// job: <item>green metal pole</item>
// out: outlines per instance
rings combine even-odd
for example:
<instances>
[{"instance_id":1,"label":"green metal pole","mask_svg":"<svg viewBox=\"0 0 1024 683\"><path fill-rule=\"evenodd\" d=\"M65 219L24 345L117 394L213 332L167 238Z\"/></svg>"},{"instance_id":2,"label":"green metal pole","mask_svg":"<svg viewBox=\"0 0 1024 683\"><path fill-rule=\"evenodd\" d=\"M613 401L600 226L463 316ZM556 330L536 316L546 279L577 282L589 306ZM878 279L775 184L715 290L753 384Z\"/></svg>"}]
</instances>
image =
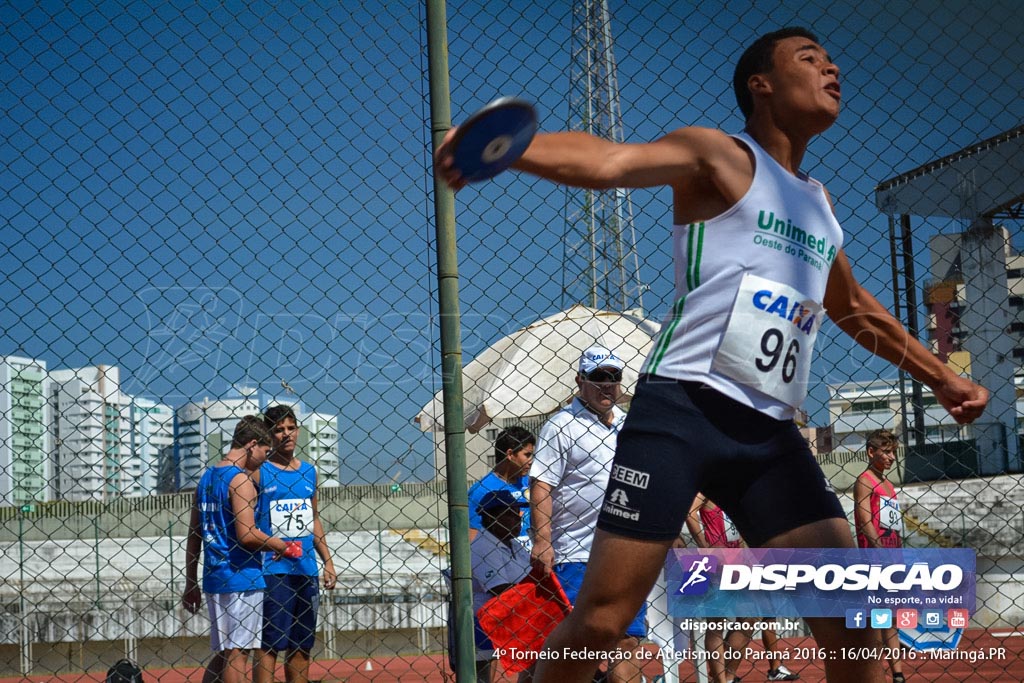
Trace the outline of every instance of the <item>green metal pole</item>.
<instances>
[{"instance_id":1,"label":"green metal pole","mask_svg":"<svg viewBox=\"0 0 1024 683\"><path fill-rule=\"evenodd\" d=\"M470 683L476 680L469 535L468 492L466 468L463 404L462 365L457 256L455 228L454 193L435 175L434 185L438 267L439 301L446 464L453 601L452 622L455 638L456 683ZM448 50L446 26L446 6L444 0L426 0L431 126L433 149L438 147L451 126L450 92L448 73Z\"/></svg>"},{"instance_id":2,"label":"green metal pole","mask_svg":"<svg viewBox=\"0 0 1024 683\"><path fill-rule=\"evenodd\" d=\"M168 519L168 534L170 567L171 568L170 577L172 600L174 596L174 585L176 577L174 560L175 550L173 536L173 519Z\"/></svg>"},{"instance_id":3,"label":"green metal pole","mask_svg":"<svg viewBox=\"0 0 1024 683\"><path fill-rule=\"evenodd\" d=\"M379 519L377 522L377 539L378 561L378 571L380 604L384 605L385 583L383 563L382 523Z\"/></svg>"},{"instance_id":4,"label":"green metal pole","mask_svg":"<svg viewBox=\"0 0 1024 683\"><path fill-rule=\"evenodd\" d=\"M98 613L100 609L101 597L100 564L99 542L100 538L99 533L99 516L94 517L95 558L96 600L96 609Z\"/></svg>"},{"instance_id":5,"label":"green metal pole","mask_svg":"<svg viewBox=\"0 0 1024 683\"><path fill-rule=\"evenodd\" d=\"M26 613L26 590L24 574L24 534L23 527L24 513L23 509L18 511L19 570L19 600L20 620L19 647L21 658L21 672L25 677L31 672L31 658L28 641L28 617Z\"/></svg>"}]
</instances>

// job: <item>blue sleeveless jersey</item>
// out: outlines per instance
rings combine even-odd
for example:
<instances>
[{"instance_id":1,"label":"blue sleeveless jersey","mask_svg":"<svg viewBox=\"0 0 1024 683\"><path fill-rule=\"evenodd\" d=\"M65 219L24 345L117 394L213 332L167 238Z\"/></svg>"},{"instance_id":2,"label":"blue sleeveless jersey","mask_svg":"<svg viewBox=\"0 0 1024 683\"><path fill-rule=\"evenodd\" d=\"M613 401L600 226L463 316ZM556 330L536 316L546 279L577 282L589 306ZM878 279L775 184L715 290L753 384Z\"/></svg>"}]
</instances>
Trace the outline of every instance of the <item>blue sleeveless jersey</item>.
<instances>
[{"instance_id":1,"label":"blue sleeveless jersey","mask_svg":"<svg viewBox=\"0 0 1024 683\"><path fill-rule=\"evenodd\" d=\"M234 465L208 468L201 477L196 494L204 547L203 591L207 593L228 593L264 589L265 585L262 570L262 563L259 551L246 550L238 541L235 526L235 518L230 501L230 481L239 474L245 474L244 470Z\"/></svg>"},{"instance_id":2,"label":"blue sleeveless jersey","mask_svg":"<svg viewBox=\"0 0 1024 683\"><path fill-rule=\"evenodd\" d=\"M267 534L289 540L301 541L303 553L301 559L284 558L274 559L272 551L264 554L263 574L288 574L308 576L318 576L318 568L314 546L312 501L316 491L316 469L310 463L302 462L297 470L285 470L270 462L265 462L260 469L260 485L257 524Z\"/></svg>"}]
</instances>

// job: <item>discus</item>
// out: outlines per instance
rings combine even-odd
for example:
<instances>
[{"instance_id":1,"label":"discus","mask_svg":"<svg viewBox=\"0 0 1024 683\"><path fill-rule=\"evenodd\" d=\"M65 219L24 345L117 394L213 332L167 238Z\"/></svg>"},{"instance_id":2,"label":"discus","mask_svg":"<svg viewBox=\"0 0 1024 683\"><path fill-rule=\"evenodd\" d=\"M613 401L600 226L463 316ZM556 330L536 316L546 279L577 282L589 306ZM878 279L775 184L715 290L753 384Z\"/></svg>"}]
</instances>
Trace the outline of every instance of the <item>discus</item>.
<instances>
[{"instance_id":1,"label":"discus","mask_svg":"<svg viewBox=\"0 0 1024 683\"><path fill-rule=\"evenodd\" d=\"M475 113L460 125L451 143L454 166L467 182L479 182L493 177L505 170L521 157L531 142L537 130L537 116L534 107L526 101L509 97L503 97L490 103Z\"/></svg>"}]
</instances>

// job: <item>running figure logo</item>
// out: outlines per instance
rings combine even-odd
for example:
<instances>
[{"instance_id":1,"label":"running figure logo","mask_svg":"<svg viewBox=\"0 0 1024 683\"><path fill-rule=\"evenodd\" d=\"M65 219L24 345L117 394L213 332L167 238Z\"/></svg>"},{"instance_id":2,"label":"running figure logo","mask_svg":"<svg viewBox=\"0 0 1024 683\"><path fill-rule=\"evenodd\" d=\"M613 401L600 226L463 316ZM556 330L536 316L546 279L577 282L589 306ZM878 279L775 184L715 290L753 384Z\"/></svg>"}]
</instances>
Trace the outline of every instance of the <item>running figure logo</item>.
<instances>
[{"instance_id":1,"label":"running figure logo","mask_svg":"<svg viewBox=\"0 0 1024 683\"><path fill-rule=\"evenodd\" d=\"M709 575L714 573L717 569L717 557L706 556L690 556L677 558L681 567L686 569L678 593L680 595L702 595L706 593L711 584Z\"/></svg>"}]
</instances>

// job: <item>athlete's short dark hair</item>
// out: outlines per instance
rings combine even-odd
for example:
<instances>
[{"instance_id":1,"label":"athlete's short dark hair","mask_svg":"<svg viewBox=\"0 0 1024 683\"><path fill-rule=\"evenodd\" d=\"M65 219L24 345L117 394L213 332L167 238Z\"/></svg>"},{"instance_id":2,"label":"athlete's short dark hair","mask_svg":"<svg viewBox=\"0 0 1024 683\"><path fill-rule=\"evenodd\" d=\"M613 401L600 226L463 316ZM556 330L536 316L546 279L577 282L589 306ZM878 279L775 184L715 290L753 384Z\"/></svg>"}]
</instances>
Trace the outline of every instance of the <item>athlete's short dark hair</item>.
<instances>
[{"instance_id":1,"label":"athlete's short dark hair","mask_svg":"<svg viewBox=\"0 0 1024 683\"><path fill-rule=\"evenodd\" d=\"M284 420L289 418L298 423L294 410L290 405L280 404L269 407L265 410L263 420L267 427L272 430L280 423Z\"/></svg>"},{"instance_id":2,"label":"athlete's short dark hair","mask_svg":"<svg viewBox=\"0 0 1024 683\"><path fill-rule=\"evenodd\" d=\"M247 415L240 419L234 431L231 444L231 448L240 448L245 446L255 440L260 445L264 445L268 446L272 444L272 434L264 422L260 417L253 415Z\"/></svg>"},{"instance_id":3,"label":"athlete's short dark hair","mask_svg":"<svg viewBox=\"0 0 1024 683\"><path fill-rule=\"evenodd\" d=\"M749 119L753 111L753 96L749 89L747 82L752 75L770 72L773 67L773 55L776 44L783 39L794 37L806 38L818 44L818 38L807 29L800 27L788 27L761 36L744 51L738 61L734 72L733 83L735 95L740 109L745 119Z\"/></svg>"},{"instance_id":4,"label":"athlete's short dark hair","mask_svg":"<svg viewBox=\"0 0 1024 683\"><path fill-rule=\"evenodd\" d=\"M531 444L535 445L536 439L532 432L521 426L512 426L500 432L496 439L494 444L495 450L495 463L501 463L505 458L508 450L516 452Z\"/></svg>"}]
</instances>

